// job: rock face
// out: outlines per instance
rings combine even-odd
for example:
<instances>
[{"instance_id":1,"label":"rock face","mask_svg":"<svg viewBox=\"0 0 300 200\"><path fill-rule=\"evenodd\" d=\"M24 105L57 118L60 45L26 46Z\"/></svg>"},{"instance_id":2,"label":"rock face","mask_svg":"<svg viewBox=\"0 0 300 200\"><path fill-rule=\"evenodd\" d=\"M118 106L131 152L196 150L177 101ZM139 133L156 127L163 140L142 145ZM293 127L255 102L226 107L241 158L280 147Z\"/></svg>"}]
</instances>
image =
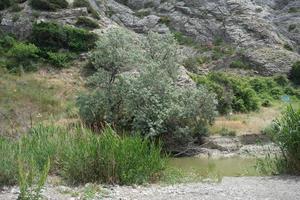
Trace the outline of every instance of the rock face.
<instances>
[{"instance_id":1,"label":"rock face","mask_svg":"<svg viewBox=\"0 0 300 200\"><path fill-rule=\"evenodd\" d=\"M33 24L34 23L40 21L54 21L61 24L66 24L73 25L76 23L78 16L87 16L88 14L87 8L82 8L66 9L55 12L36 11L31 8L28 4L29 3L22 4L23 10L17 13L7 10L0 12L0 29L5 32L14 34L16 36L21 39L24 39L30 36Z\"/></svg>"},{"instance_id":2,"label":"rock face","mask_svg":"<svg viewBox=\"0 0 300 200\"><path fill-rule=\"evenodd\" d=\"M179 32L191 38L200 44L209 46L217 40L221 40L233 46L239 51L239 55L245 60L254 71L264 75L271 75L277 73L288 73L293 63L300 59L300 0L294 0L194 0L88 0L91 6L97 13L101 15L101 20L105 21L107 26L115 24L127 27L138 33L146 33L150 31L154 31L160 33L175 32ZM33 22L37 20L44 20L49 21L54 20L64 24L74 24L79 16L89 15L86 8L70 9L60 10L56 12L44 12L34 11L24 2L24 8L21 12L15 13L8 10L0 12L0 28L6 32L14 33L21 38L25 38L29 36ZM207 68L212 69L220 69L226 67L231 60L227 59L212 64Z\"/></svg>"},{"instance_id":3,"label":"rock face","mask_svg":"<svg viewBox=\"0 0 300 200\"><path fill-rule=\"evenodd\" d=\"M110 17L119 24L127 27L139 33L145 33L149 31L156 31L162 33L170 31L178 31L202 44L210 44L217 39L221 39L236 46L242 53L244 57L253 69L264 75L271 75L275 73L287 73L290 69L293 63L299 60L300 44L300 1L294 0L268 0L264 1L258 0L229 0L225 1L221 0L183 0L177 1L171 0L161 1L137 0L119 1L109 0L106 6L110 13Z\"/></svg>"}]
</instances>

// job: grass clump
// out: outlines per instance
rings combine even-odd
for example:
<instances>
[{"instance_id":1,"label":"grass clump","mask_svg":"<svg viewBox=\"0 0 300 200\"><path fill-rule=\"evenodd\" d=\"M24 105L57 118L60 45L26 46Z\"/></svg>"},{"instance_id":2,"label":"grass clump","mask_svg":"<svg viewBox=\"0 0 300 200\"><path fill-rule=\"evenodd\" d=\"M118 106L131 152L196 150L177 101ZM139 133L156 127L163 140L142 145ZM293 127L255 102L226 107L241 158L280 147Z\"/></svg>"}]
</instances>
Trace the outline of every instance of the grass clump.
<instances>
[{"instance_id":1,"label":"grass clump","mask_svg":"<svg viewBox=\"0 0 300 200\"><path fill-rule=\"evenodd\" d=\"M161 148L148 140L144 140L140 136L122 137L116 134L111 128L106 128L100 136L95 135L88 131L84 132L81 134L75 134L68 144L68 148L65 149L66 153L63 159L63 176L68 180L73 183L99 182L108 183L131 184L142 184L158 178L159 172L164 168L165 162L161 157Z\"/></svg>"},{"instance_id":2,"label":"grass clump","mask_svg":"<svg viewBox=\"0 0 300 200\"><path fill-rule=\"evenodd\" d=\"M282 114L282 116L274 121L273 124L265 129L264 133L270 136L275 143L279 146L281 150L281 154L279 155L271 156L269 153L265 158L257 160L257 168L261 173L265 175L284 174L300 174L300 140L300 110L295 110L290 104Z\"/></svg>"},{"instance_id":3,"label":"grass clump","mask_svg":"<svg viewBox=\"0 0 300 200\"><path fill-rule=\"evenodd\" d=\"M18 141L12 141L2 138L0 141L1 145L0 150L1 160L0 167L1 171L0 176L0 180L1 186L10 184L14 184L18 181L24 189L24 194L28 194L29 188L43 185L44 179L49 172L59 174L70 183L75 184L93 182L127 184L140 184L152 181L157 180L165 166L165 160L162 155L160 144L156 144L135 134L131 136L119 136L110 128L105 128L101 134L94 134L90 130L82 128L77 128L69 130L60 127L39 125L31 130L28 134L23 135ZM39 193L40 186L34 193ZM33 182L29 180L37 180L37 182Z\"/></svg>"}]
</instances>

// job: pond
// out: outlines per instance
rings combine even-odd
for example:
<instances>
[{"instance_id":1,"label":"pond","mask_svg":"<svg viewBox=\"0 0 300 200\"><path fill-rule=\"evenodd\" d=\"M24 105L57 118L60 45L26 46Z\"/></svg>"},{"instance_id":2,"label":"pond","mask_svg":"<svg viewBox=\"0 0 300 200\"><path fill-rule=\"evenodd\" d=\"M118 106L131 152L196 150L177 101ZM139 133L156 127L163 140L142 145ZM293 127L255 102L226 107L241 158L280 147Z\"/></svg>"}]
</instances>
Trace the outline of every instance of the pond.
<instances>
[{"instance_id":1,"label":"pond","mask_svg":"<svg viewBox=\"0 0 300 200\"><path fill-rule=\"evenodd\" d=\"M201 158L191 157L186 158L173 158L169 161L169 165L175 168L180 170L185 173L191 173L197 176L202 177L209 177L240 176L259 176L259 172L255 169L256 162L256 158L245 158L237 157L217 159Z\"/></svg>"}]
</instances>

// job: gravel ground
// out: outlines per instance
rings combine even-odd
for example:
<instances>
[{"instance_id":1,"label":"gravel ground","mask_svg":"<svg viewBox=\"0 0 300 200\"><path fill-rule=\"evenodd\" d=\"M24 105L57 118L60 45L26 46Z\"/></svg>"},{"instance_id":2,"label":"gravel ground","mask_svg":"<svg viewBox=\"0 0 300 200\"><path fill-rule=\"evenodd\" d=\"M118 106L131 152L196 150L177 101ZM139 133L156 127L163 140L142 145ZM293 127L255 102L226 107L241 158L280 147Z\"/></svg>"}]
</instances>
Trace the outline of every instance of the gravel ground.
<instances>
[{"instance_id":1,"label":"gravel ground","mask_svg":"<svg viewBox=\"0 0 300 200\"><path fill-rule=\"evenodd\" d=\"M226 199L231 200L296 200L300 199L300 177L225 177L221 183L196 183L184 184L162 187L164 186L151 186L146 188L142 187L137 188L127 187L114 187L112 196L104 199L135 200L211 200L222 200Z\"/></svg>"},{"instance_id":2,"label":"gravel ground","mask_svg":"<svg viewBox=\"0 0 300 200\"><path fill-rule=\"evenodd\" d=\"M278 177L226 177L219 183L188 183L169 186L155 185L151 185L147 187L139 187L117 186L105 188L101 186L102 191L91 198L86 198L81 192L84 190L73 188L68 188L64 186L48 186L43 193L47 200L74 200L78 199L113 200L225 200L295 200L300 200L300 177L286 176L287 177L280 176ZM18 188L8 188L0 193L0 200L10 200L17 199L18 193ZM73 192L67 192L68 190ZM71 195L72 193L77 195Z\"/></svg>"}]
</instances>

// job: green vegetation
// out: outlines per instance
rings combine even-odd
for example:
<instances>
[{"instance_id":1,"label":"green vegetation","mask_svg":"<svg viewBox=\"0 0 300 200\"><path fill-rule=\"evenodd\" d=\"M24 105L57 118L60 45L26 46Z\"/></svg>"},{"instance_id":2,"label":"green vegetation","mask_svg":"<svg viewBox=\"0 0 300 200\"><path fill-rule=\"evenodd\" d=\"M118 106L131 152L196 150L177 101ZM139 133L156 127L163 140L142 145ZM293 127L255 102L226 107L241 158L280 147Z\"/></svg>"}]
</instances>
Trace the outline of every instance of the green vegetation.
<instances>
[{"instance_id":1,"label":"green vegetation","mask_svg":"<svg viewBox=\"0 0 300 200\"><path fill-rule=\"evenodd\" d=\"M87 51L94 47L97 36L94 34L87 31L83 29L74 28L69 26L62 26L55 23L45 23L44 22L37 24L37 23L33 25L32 42L38 47L43 49L52 50L67 49L71 51L79 52L83 51Z\"/></svg>"},{"instance_id":2,"label":"green vegetation","mask_svg":"<svg viewBox=\"0 0 300 200\"><path fill-rule=\"evenodd\" d=\"M290 72L290 79L294 82L298 84L300 83L300 61L297 61L292 67L291 71Z\"/></svg>"},{"instance_id":3,"label":"green vegetation","mask_svg":"<svg viewBox=\"0 0 300 200\"><path fill-rule=\"evenodd\" d=\"M292 7L290 8L289 8L288 12L291 13L296 13L300 12L300 7Z\"/></svg>"},{"instance_id":4,"label":"green vegetation","mask_svg":"<svg viewBox=\"0 0 300 200\"><path fill-rule=\"evenodd\" d=\"M88 85L90 86L92 92L80 96L78 100L80 114L85 123L91 127L101 129L103 124L107 123L112 124L119 129L130 131L137 131L146 137L156 138L161 137L164 141L166 146L170 146L166 143L175 143L185 145L190 141L206 133L206 126L213 121L214 116L215 104L214 96L203 87L195 88L177 87L175 83L178 73L178 66L176 60L176 43L172 35L159 35L151 32L144 41L132 37L131 33L122 29L114 29L102 35L93 54L90 59L93 66L98 70L89 79ZM129 69L133 66L139 66L140 71L139 75L121 75L117 73Z\"/></svg>"},{"instance_id":5,"label":"green vegetation","mask_svg":"<svg viewBox=\"0 0 300 200\"><path fill-rule=\"evenodd\" d=\"M245 69L249 69L249 66L245 61L241 60L237 60L233 61L230 65L230 68Z\"/></svg>"},{"instance_id":6,"label":"green vegetation","mask_svg":"<svg viewBox=\"0 0 300 200\"><path fill-rule=\"evenodd\" d=\"M298 110L294 110L291 106L287 108L287 110L283 113L282 117L276 120L273 125L271 134L274 141L278 144L282 151L285 164L286 168L289 172L291 172L299 174L300 172L300 123L299 125L300 119L300 109Z\"/></svg>"},{"instance_id":7,"label":"green vegetation","mask_svg":"<svg viewBox=\"0 0 300 200\"><path fill-rule=\"evenodd\" d=\"M58 68L63 68L67 67L67 64L75 58L74 54L67 52L63 53L59 52L47 52L47 59L49 63L50 63L54 66Z\"/></svg>"},{"instance_id":8,"label":"green vegetation","mask_svg":"<svg viewBox=\"0 0 300 200\"><path fill-rule=\"evenodd\" d=\"M11 0L1 0L0 3L0 10L6 9L7 8L11 6L12 4Z\"/></svg>"},{"instance_id":9,"label":"green vegetation","mask_svg":"<svg viewBox=\"0 0 300 200\"><path fill-rule=\"evenodd\" d=\"M95 29L100 27L98 23L95 21L89 18L81 16L81 17L78 18L76 24L78 26L85 28Z\"/></svg>"},{"instance_id":10,"label":"green vegetation","mask_svg":"<svg viewBox=\"0 0 300 200\"><path fill-rule=\"evenodd\" d=\"M68 26L64 26L54 23L36 23L33 27L33 32L31 36L30 42L16 40L14 37L7 35L2 35L0 42L0 53L2 54L0 57L0 64L6 67L11 72L15 72L32 71L37 69L40 62L47 62L58 68L68 67L67 65L74 57L78 53L89 50L93 48L97 39L97 35L86 30Z\"/></svg>"},{"instance_id":11,"label":"green vegetation","mask_svg":"<svg viewBox=\"0 0 300 200\"><path fill-rule=\"evenodd\" d=\"M50 167L50 163L49 159L48 162L44 165L42 170L38 169L38 168L34 160L32 159L28 161L23 160L22 158L18 158L18 184L20 189L20 193L18 197L18 199L23 200L38 200L42 198L41 193L46 181L49 171Z\"/></svg>"},{"instance_id":12,"label":"green vegetation","mask_svg":"<svg viewBox=\"0 0 300 200\"><path fill-rule=\"evenodd\" d=\"M39 10L52 11L56 11L57 9L61 9L69 7L68 6L68 2L65 0L30 0L30 5L35 9Z\"/></svg>"},{"instance_id":13,"label":"green vegetation","mask_svg":"<svg viewBox=\"0 0 300 200\"><path fill-rule=\"evenodd\" d=\"M216 93L218 101L218 110L221 114L225 114L232 111L237 112L245 112L254 111L259 109L260 105L268 106L273 100L280 99L281 96L285 94L290 95L294 95L299 96L299 91L294 89L289 83L286 77L282 76L268 77L241 77L236 75L223 73L219 73L215 72L210 74L206 76L196 75L192 75L192 77L198 84L207 86L212 92Z\"/></svg>"},{"instance_id":14,"label":"green vegetation","mask_svg":"<svg viewBox=\"0 0 300 200\"><path fill-rule=\"evenodd\" d=\"M300 109L296 110L291 106L288 106L286 110L285 110L280 118L276 119L272 125L265 130L265 133L269 135L272 139L280 148L282 154L273 156L268 155L263 159L258 159L257 164L258 169L264 174L270 175L286 173L293 174L300 174L300 141L300 123L299 125L300 117Z\"/></svg>"},{"instance_id":15,"label":"green vegetation","mask_svg":"<svg viewBox=\"0 0 300 200\"><path fill-rule=\"evenodd\" d=\"M14 140L10 140L0 137L0 150L1 160L0 167L1 171L0 178L1 185L14 184L18 181L23 191L21 194L28 194L28 188L36 187L34 194L38 194L44 182L49 170L60 175L69 182L74 184L92 182L127 184L139 184L158 179L161 172L165 166L165 159L162 157L160 144L155 144L146 139L142 139L138 134L131 134L131 137L118 135L110 128L105 128L100 135L95 134L88 130L83 128L76 128L71 130L67 130L59 127L39 125L31 130L28 134L23 135L18 141ZM37 182L30 181L35 179ZM18 158L22 158L21 162Z\"/></svg>"},{"instance_id":16,"label":"green vegetation","mask_svg":"<svg viewBox=\"0 0 300 200\"><path fill-rule=\"evenodd\" d=\"M34 66L33 64L32 66L32 62L37 60L38 56L39 50L34 44L28 44L20 42L14 42L13 46L11 47L7 53L7 54L9 61L7 68L12 71L20 69L20 71L29 71L33 70Z\"/></svg>"}]
</instances>

